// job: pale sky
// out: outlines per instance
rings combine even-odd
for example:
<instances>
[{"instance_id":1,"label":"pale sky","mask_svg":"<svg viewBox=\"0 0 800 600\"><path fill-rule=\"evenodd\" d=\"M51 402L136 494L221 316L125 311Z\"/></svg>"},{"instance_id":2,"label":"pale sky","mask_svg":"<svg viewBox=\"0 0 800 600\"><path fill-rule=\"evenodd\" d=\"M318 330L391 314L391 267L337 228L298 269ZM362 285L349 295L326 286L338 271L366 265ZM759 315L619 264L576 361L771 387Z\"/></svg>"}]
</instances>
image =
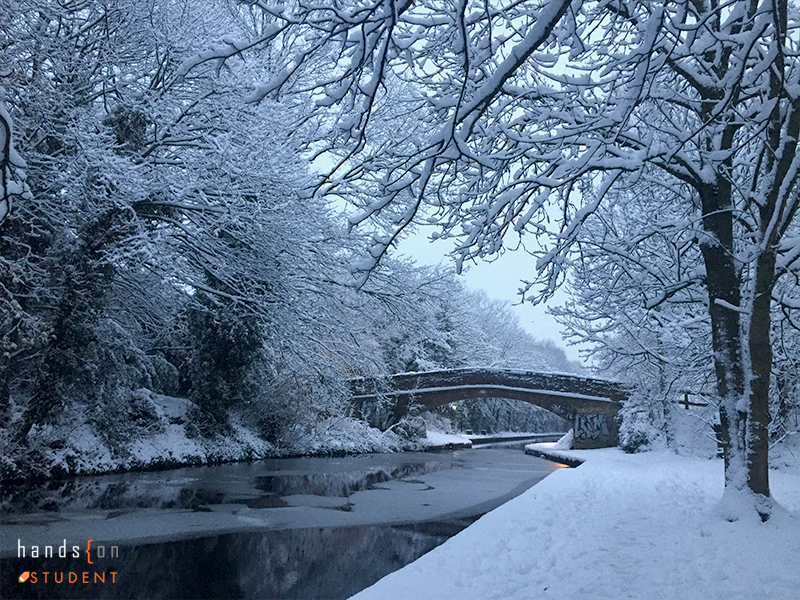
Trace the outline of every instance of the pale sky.
<instances>
[{"instance_id":1,"label":"pale sky","mask_svg":"<svg viewBox=\"0 0 800 600\"><path fill-rule=\"evenodd\" d=\"M578 357L578 346L567 346L561 337L560 327L551 316L545 314L546 305L533 306L529 301L522 305L518 305L520 298L518 291L522 285L520 280L532 278L533 262L534 258L522 251L509 251L493 262L480 262L473 264L463 270L461 277L470 288L483 291L492 298L511 302L523 328L538 339L549 339L564 349L569 359L584 362ZM431 242L428 238L429 232L419 230L402 241L395 251L407 256L419 264L436 265L442 263L452 266L454 261L446 254L453 248L454 240L446 240ZM566 295L563 291L559 291L547 304L558 305L564 302Z\"/></svg>"}]
</instances>

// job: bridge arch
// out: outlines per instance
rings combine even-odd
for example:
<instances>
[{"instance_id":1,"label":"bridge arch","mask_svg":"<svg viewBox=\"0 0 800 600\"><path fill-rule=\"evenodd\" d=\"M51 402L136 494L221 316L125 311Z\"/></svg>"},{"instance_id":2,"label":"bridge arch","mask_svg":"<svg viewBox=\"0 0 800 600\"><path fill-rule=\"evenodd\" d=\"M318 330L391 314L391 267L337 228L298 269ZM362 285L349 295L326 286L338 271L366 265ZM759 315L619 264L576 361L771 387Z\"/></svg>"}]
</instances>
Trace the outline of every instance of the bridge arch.
<instances>
[{"instance_id":1,"label":"bridge arch","mask_svg":"<svg viewBox=\"0 0 800 600\"><path fill-rule=\"evenodd\" d=\"M351 380L351 400L361 414L366 414L368 403L381 402L391 407L391 418L383 424L388 427L407 414L410 406L416 404L431 409L452 402L471 399L504 398L522 401L542 407L567 420L572 424L574 435L574 448L592 448L613 446L618 444L618 428L615 416L629 393L626 387L618 382L569 375L490 369L456 369L449 370L399 374L380 378L359 378Z\"/></svg>"}]
</instances>

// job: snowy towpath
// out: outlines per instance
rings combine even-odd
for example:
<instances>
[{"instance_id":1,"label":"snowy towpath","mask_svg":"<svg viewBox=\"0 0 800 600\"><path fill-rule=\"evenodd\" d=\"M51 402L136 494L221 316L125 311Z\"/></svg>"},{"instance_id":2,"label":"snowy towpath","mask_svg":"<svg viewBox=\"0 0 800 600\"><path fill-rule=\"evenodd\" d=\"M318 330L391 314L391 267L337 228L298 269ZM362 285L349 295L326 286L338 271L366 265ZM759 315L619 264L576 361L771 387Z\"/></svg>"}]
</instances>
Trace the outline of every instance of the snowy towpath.
<instances>
[{"instance_id":1,"label":"snowy towpath","mask_svg":"<svg viewBox=\"0 0 800 600\"><path fill-rule=\"evenodd\" d=\"M717 508L723 489L723 461L681 457L664 451L627 455L615 448L572 453L587 459L579 469L560 469L522 495L488 514L443 545L355 596L358 600L479 598L483 600L536 598L683 599L797 599L800 592L800 479L796 470L771 473L774 496L785 508L764 525L757 519L728 522Z\"/></svg>"}]
</instances>

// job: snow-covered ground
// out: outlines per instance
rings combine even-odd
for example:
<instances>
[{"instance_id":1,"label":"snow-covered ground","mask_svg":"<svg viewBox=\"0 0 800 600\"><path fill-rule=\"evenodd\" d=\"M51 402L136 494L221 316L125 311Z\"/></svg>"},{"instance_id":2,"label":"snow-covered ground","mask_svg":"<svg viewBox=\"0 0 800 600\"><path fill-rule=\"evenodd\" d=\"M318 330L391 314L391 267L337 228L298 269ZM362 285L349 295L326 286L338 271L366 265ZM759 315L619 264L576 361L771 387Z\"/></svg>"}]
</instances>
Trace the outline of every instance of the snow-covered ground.
<instances>
[{"instance_id":1,"label":"snow-covered ground","mask_svg":"<svg viewBox=\"0 0 800 600\"><path fill-rule=\"evenodd\" d=\"M361 600L466 599L582 598L637 599L798 599L800 591L800 473L796 465L771 472L772 495L782 506L766 524L757 517L728 521L729 512L719 509L724 485L722 460L682 456L663 450L630 455L615 448L569 452L586 462L577 469L560 469L522 495L491 512L441 546L353 597Z\"/></svg>"},{"instance_id":2,"label":"snow-covered ground","mask_svg":"<svg viewBox=\"0 0 800 600\"><path fill-rule=\"evenodd\" d=\"M438 446L442 447L446 447L450 446L455 447L472 447L472 442L467 437L452 433L447 433L428 429L426 433L426 437L421 440L422 447L434 447Z\"/></svg>"}]
</instances>

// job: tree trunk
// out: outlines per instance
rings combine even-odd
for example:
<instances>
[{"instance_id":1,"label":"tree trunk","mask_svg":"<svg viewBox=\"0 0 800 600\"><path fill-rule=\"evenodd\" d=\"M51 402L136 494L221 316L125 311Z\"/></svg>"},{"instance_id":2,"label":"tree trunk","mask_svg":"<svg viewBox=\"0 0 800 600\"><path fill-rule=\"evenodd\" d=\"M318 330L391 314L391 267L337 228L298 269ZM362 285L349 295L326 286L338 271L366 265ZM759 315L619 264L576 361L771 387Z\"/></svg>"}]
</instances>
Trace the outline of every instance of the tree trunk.
<instances>
[{"instance_id":1,"label":"tree trunk","mask_svg":"<svg viewBox=\"0 0 800 600\"><path fill-rule=\"evenodd\" d=\"M761 181L755 180L753 192L763 191L763 201L756 203L759 211L762 248L755 265L755 284L751 319L748 338L751 367L749 414L747 426L747 484L752 491L767 498L770 496L768 462L770 413L769 408L769 393L773 354L770 337L771 331L771 316L770 312L773 288L775 283L776 249L782 233L774 218L783 215L786 223L792 222L792 213L779 214L790 209L783 204L792 197L782 189L788 184L787 190L796 185L796 171L793 176L792 164L797 152L798 135L800 131L800 113L797 102L782 103L780 99L784 97L784 76L787 72L783 52L777 52L773 68L770 72L770 97L776 100L769 118L765 153L768 177ZM773 5L776 48L783 48L786 42L788 2L780 0ZM762 512L762 518L769 516ZM787 112L783 114L782 105ZM789 183L794 178L795 184Z\"/></svg>"},{"instance_id":2,"label":"tree trunk","mask_svg":"<svg viewBox=\"0 0 800 600\"><path fill-rule=\"evenodd\" d=\"M743 489L746 484L746 460L745 441L747 413L738 409L745 392L744 364L741 349L740 314L739 310L741 299L740 276L733 258L733 223L729 184L719 181L717 186L709 186L700 190L703 214L703 225L709 239L701 241L701 251L704 259L712 333L712 342L718 395L720 399L719 412L725 464L725 485Z\"/></svg>"},{"instance_id":3,"label":"tree trunk","mask_svg":"<svg viewBox=\"0 0 800 600\"><path fill-rule=\"evenodd\" d=\"M769 425L770 421L769 402L769 393L772 361L773 355L770 341L771 321L770 308L776 257L773 249L769 248L759 256L756 266L755 294L749 332L749 345L752 370L752 378L750 386L750 397L749 416L747 424L747 440L748 485L751 490L766 497L770 497L768 466Z\"/></svg>"}]
</instances>

